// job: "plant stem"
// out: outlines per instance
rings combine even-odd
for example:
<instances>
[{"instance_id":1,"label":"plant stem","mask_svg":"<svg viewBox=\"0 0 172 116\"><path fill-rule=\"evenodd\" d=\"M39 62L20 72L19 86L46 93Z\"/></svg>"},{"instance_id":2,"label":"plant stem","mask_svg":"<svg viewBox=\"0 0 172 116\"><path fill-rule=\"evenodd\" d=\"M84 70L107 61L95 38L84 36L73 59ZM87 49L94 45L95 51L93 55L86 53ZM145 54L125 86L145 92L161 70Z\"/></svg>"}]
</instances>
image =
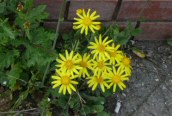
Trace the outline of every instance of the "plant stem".
<instances>
[{"instance_id":1,"label":"plant stem","mask_svg":"<svg viewBox=\"0 0 172 116\"><path fill-rule=\"evenodd\" d=\"M73 50L75 53L77 49L79 44L79 40L78 38L75 42L73 49Z\"/></svg>"},{"instance_id":2,"label":"plant stem","mask_svg":"<svg viewBox=\"0 0 172 116\"><path fill-rule=\"evenodd\" d=\"M79 97L80 101L82 105L86 103L86 102L81 96L79 92L78 91L76 92Z\"/></svg>"},{"instance_id":3,"label":"plant stem","mask_svg":"<svg viewBox=\"0 0 172 116\"><path fill-rule=\"evenodd\" d=\"M63 12L65 7L66 1L67 0L63 0L63 3L62 3L60 11L58 20L56 29L55 38L53 43L52 50L56 49L55 48L58 37L59 37L60 25L63 19ZM48 63L43 76L42 85L44 85L45 79L47 74L50 67L50 63Z\"/></svg>"},{"instance_id":4,"label":"plant stem","mask_svg":"<svg viewBox=\"0 0 172 116\"><path fill-rule=\"evenodd\" d=\"M0 114L9 114L20 113L32 111L32 112L36 110L40 110L37 108L33 108L24 110L16 111L10 111L4 112L0 112Z\"/></svg>"}]
</instances>

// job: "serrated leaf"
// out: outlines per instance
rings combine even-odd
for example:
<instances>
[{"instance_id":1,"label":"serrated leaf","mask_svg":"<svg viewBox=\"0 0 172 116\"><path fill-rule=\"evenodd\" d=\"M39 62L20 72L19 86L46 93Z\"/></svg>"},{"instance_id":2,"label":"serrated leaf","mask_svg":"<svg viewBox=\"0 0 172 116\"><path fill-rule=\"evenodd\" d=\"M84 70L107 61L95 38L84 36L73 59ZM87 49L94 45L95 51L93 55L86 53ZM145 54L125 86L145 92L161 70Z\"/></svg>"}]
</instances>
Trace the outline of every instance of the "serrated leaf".
<instances>
[{"instance_id":1,"label":"serrated leaf","mask_svg":"<svg viewBox=\"0 0 172 116\"><path fill-rule=\"evenodd\" d=\"M70 108L74 109L78 109L76 110L80 109L81 105L80 102L77 101L81 101L80 100L77 94L76 94L72 96L70 101L69 104Z\"/></svg>"},{"instance_id":2,"label":"serrated leaf","mask_svg":"<svg viewBox=\"0 0 172 116\"><path fill-rule=\"evenodd\" d=\"M44 19L48 18L49 15L47 15L49 14L44 11L46 7L46 5L39 5L39 6L33 9L28 13L27 18L31 23L37 21L39 22L43 20Z\"/></svg>"},{"instance_id":3,"label":"serrated leaf","mask_svg":"<svg viewBox=\"0 0 172 116\"><path fill-rule=\"evenodd\" d=\"M55 33L50 32L45 30L44 28L39 28L35 30L30 33L32 37L32 40L33 44L40 45L44 47L45 48L50 48L52 45L52 41L53 41L55 37Z\"/></svg>"},{"instance_id":4,"label":"serrated leaf","mask_svg":"<svg viewBox=\"0 0 172 116\"><path fill-rule=\"evenodd\" d=\"M1 20L1 22L0 22L0 33L2 33L1 37L3 35L4 37L9 37L10 39L15 39L15 34L14 32L10 26L8 26L8 22L7 23L8 19L3 20L3 21ZM2 29L2 30L1 30ZM1 32L2 31L2 32Z\"/></svg>"},{"instance_id":5,"label":"serrated leaf","mask_svg":"<svg viewBox=\"0 0 172 116\"><path fill-rule=\"evenodd\" d=\"M57 101L57 105L63 108L64 109L68 108L67 107L67 105L69 98L69 96L64 95L66 96L62 95L61 95Z\"/></svg>"},{"instance_id":6,"label":"serrated leaf","mask_svg":"<svg viewBox=\"0 0 172 116\"><path fill-rule=\"evenodd\" d=\"M3 27L5 34L6 32L6 36L7 34L11 39L15 39L15 36L12 30L11 29L11 28L3 26L5 27Z\"/></svg>"},{"instance_id":7,"label":"serrated leaf","mask_svg":"<svg viewBox=\"0 0 172 116\"><path fill-rule=\"evenodd\" d=\"M0 62L1 60L0 64L0 68L5 68L6 66L6 68L10 66L10 65L14 63L15 59L19 56L19 51L17 50L2 50L4 51L0 51Z\"/></svg>"}]
</instances>

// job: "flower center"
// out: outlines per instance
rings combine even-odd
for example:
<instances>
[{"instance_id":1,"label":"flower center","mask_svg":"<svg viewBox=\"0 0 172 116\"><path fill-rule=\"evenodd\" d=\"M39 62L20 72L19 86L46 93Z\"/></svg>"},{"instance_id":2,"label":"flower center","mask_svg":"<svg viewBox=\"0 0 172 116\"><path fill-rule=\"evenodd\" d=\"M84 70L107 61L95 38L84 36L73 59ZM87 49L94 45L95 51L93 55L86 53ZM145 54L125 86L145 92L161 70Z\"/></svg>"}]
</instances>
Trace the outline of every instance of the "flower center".
<instances>
[{"instance_id":1,"label":"flower center","mask_svg":"<svg viewBox=\"0 0 172 116\"><path fill-rule=\"evenodd\" d=\"M92 20L89 18L87 17L83 19L83 24L87 26L90 26L92 24Z\"/></svg>"},{"instance_id":2,"label":"flower center","mask_svg":"<svg viewBox=\"0 0 172 116\"><path fill-rule=\"evenodd\" d=\"M64 85L69 85L71 80L70 81L70 77L66 75L61 78L61 83Z\"/></svg>"},{"instance_id":3,"label":"flower center","mask_svg":"<svg viewBox=\"0 0 172 116\"><path fill-rule=\"evenodd\" d=\"M73 64L72 60L67 60L65 64L65 67L68 69L72 69L74 65Z\"/></svg>"},{"instance_id":4,"label":"flower center","mask_svg":"<svg viewBox=\"0 0 172 116\"><path fill-rule=\"evenodd\" d=\"M116 57L117 53L116 51L112 51L114 52L110 52L110 56L112 57Z\"/></svg>"},{"instance_id":5,"label":"flower center","mask_svg":"<svg viewBox=\"0 0 172 116\"><path fill-rule=\"evenodd\" d=\"M87 62L85 61L81 61L80 64L81 67L86 68L87 66Z\"/></svg>"},{"instance_id":6,"label":"flower center","mask_svg":"<svg viewBox=\"0 0 172 116\"><path fill-rule=\"evenodd\" d=\"M127 66L131 64L131 60L128 58L124 58L122 62L123 62L123 64Z\"/></svg>"},{"instance_id":7,"label":"flower center","mask_svg":"<svg viewBox=\"0 0 172 116\"><path fill-rule=\"evenodd\" d=\"M98 61L98 68L102 69L103 67L104 69L105 64L104 66L104 61L100 61L99 63Z\"/></svg>"},{"instance_id":8,"label":"flower center","mask_svg":"<svg viewBox=\"0 0 172 116\"><path fill-rule=\"evenodd\" d=\"M99 52L104 52L105 50L105 46L103 44L99 44L98 48Z\"/></svg>"},{"instance_id":9,"label":"flower center","mask_svg":"<svg viewBox=\"0 0 172 116\"><path fill-rule=\"evenodd\" d=\"M120 82L121 82L120 76L118 75L116 75L112 78L112 82L118 84Z\"/></svg>"},{"instance_id":10,"label":"flower center","mask_svg":"<svg viewBox=\"0 0 172 116\"><path fill-rule=\"evenodd\" d=\"M98 83L103 83L104 81L105 80L101 77L97 77L96 80Z\"/></svg>"}]
</instances>

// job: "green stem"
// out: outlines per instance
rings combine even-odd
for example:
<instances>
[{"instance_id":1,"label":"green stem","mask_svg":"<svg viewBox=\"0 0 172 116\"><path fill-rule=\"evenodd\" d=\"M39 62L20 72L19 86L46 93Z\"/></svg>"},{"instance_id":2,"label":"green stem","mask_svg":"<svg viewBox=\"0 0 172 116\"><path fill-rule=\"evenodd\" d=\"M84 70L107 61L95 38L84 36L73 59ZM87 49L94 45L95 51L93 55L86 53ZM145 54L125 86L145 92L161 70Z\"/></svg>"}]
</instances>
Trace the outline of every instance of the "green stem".
<instances>
[{"instance_id":1,"label":"green stem","mask_svg":"<svg viewBox=\"0 0 172 116\"><path fill-rule=\"evenodd\" d=\"M78 38L75 42L73 49L73 50L75 53L77 49L79 44L79 40Z\"/></svg>"},{"instance_id":2,"label":"green stem","mask_svg":"<svg viewBox=\"0 0 172 116\"><path fill-rule=\"evenodd\" d=\"M57 40L59 35L60 25L62 21L63 17L63 12L65 7L66 1L67 0L63 0L63 2L60 10L59 17L57 24L55 36L55 39L53 43L52 50L54 50L56 45ZM44 85L45 79L47 74L50 67L50 63L48 63L43 76L42 85Z\"/></svg>"}]
</instances>

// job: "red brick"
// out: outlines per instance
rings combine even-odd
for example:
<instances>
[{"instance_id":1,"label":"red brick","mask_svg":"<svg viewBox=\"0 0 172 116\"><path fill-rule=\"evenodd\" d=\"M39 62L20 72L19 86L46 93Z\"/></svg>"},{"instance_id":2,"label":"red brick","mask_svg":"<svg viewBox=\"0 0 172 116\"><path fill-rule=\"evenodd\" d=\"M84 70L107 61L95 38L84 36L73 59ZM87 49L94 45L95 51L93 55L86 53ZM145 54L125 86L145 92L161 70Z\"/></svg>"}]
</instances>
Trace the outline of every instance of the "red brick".
<instances>
[{"instance_id":1,"label":"red brick","mask_svg":"<svg viewBox=\"0 0 172 116\"><path fill-rule=\"evenodd\" d=\"M60 27L60 32L68 32L72 30L73 24L72 22L62 22L61 26ZM55 30L57 26L57 22L44 22L44 27L51 29L54 29Z\"/></svg>"},{"instance_id":2,"label":"red brick","mask_svg":"<svg viewBox=\"0 0 172 116\"><path fill-rule=\"evenodd\" d=\"M72 30L73 24L72 22L63 22L60 27L60 31L64 33L66 33ZM107 22L102 22L104 27L105 25L106 27L114 24L118 24L120 26L121 30L125 29L126 25L127 27L127 22L118 22L111 21ZM57 23L58 22L44 22L44 27L51 29L56 29ZM137 22L134 22L132 23L135 28L136 23Z\"/></svg>"},{"instance_id":3,"label":"red brick","mask_svg":"<svg viewBox=\"0 0 172 116\"><path fill-rule=\"evenodd\" d=\"M142 31L139 36L138 36L134 39L139 40L163 40L168 39L172 37L172 22L143 22L145 23L141 23L140 29L141 27ZM67 33L72 30L72 22L64 22L61 24L60 31L63 33ZM46 22L45 21L44 26L48 28L55 29L57 24L56 22ZM127 22L115 22L116 23L119 25L120 25L121 29L125 28L127 26ZM113 24L114 22L103 22L103 25L108 26ZM135 24L137 23L133 22L133 26L135 26Z\"/></svg>"},{"instance_id":4,"label":"red brick","mask_svg":"<svg viewBox=\"0 0 172 116\"><path fill-rule=\"evenodd\" d=\"M117 0L71 0L69 8L68 17L69 20L73 20L74 17L76 17L76 10L81 8L85 9L89 9L90 8L97 11L98 15L99 13L101 17L100 20L112 20L112 18L114 11L115 8L117 3Z\"/></svg>"},{"instance_id":5,"label":"red brick","mask_svg":"<svg viewBox=\"0 0 172 116\"><path fill-rule=\"evenodd\" d=\"M143 24L142 22L140 27L142 30L141 34L137 37L135 38L138 40L163 40L168 39L172 37L172 22L144 22Z\"/></svg>"},{"instance_id":6,"label":"red brick","mask_svg":"<svg viewBox=\"0 0 172 116\"><path fill-rule=\"evenodd\" d=\"M50 13L50 15L49 19L58 19L59 11L60 13L60 8L62 4L63 0L35 0L35 5L47 5L46 11Z\"/></svg>"},{"instance_id":7,"label":"red brick","mask_svg":"<svg viewBox=\"0 0 172 116\"><path fill-rule=\"evenodd\" d=\"M160 20L158 21L167 20L172 20L172 0L151 0L147 2L145 1L147 0L123 0L123 2L122 2L118 17L118 20L137 20L139 16L140 18L140 13L144 8L142 15L141 15L144 19L149 20Z\"/></svg>"}]
</instances>

